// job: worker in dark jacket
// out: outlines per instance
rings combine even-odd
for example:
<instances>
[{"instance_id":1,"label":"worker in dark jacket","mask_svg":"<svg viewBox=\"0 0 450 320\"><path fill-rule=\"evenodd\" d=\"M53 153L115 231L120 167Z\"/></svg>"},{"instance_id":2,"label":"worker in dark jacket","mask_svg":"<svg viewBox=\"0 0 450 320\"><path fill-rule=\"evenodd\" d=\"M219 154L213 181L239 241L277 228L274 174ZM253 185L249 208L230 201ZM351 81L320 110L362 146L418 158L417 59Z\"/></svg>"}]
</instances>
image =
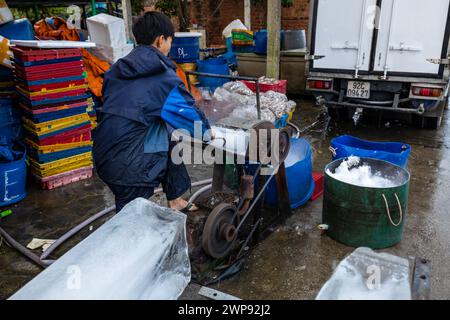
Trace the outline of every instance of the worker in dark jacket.
<instances>
[{"instance_id":1,"label":"worker in dark jacket","mask_svg":"<svg viewBox=\"0 0 450 320\"><path fill-rule=\"evenodd\" d=\"M103 87L104 104L103 109L103 119L95 131L93 153L97 172L100 177L110 188L115 196L117 213L128 203L138 197L149 198L161 183L170 207L178 210L193 211L197 208L180 197L190 188L190 179L184 164L176 165L171 161L170 151L174 143L169 140L172 129L183 129L194 136L194 122L200 123L202 134L208 140L210 126L203 113L195 107L195 102L176 73L176 66L167 56L170 50L174 29L170 19L162 13L154 12L147 12L133 25L133 33L138 45L130 54L116 62L106 74Z\"/></svg>"}]
</instances>

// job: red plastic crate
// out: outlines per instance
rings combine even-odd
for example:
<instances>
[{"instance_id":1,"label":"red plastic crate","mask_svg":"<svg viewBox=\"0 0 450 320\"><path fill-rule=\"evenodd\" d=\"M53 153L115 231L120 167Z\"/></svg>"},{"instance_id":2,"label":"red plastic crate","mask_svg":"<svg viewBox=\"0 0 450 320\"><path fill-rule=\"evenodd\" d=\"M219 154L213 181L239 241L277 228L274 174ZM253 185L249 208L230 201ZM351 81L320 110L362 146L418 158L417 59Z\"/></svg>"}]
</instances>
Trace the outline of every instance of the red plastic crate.
<instances>
[{"instance_id":1,"label":"red plastic crate","mask_svg":"<svg viewBox=\"0 0 450 320\"><path fill-rule=\"evenodd\" d=\"M315 182L315 186L312 197L311 196L311 201L315 201L316 200L323 194L324 188L324 174L322 173L313 172L313 178Z\"/></svg>"},{"instance_id":2,"label":"red plastic crate","mask_svg":"<svg viewBox=\"0 0 450 320\"><path fill-rule=\"evenodd\" d=\"M17 64L14 66L16 71L23 73L29 74L46 72L50 74L55 70L59 70L73 68L77 68L81 69L85 67L82 60L78 61L63 62L33 66L28 66L26 67L18 65Z\"/></svg>"},{"instance_id":3,"label":"red plastic crate","mask_svg":"<svg viewBox=\"0 0 450 320\"><path fill-rule=\"evenodd\" d=\"M279 80L274 84L269 84L259 83L260 92L263 93L269 91L273 91L281 93L286 94L287 90L287 80ZM244 80L241 82L244 82L248 88L254 92L256 92L256 83L252 81L248 81Z\"/></svg>"},{"instance_id":4,"label":"red plastic crate","mask_svg":"<svg viewBox=\"0 0 450 320\"><path fill-rule=\"evenodd\" d=\"M89 100L85 100L87 99L85 98L81 99L72 100L69 102L64 102L54 103L37 106L29 106L21 102L20 101L19 106L23 105L25 109L28 110L38 111L39 110L51 108L58 108L54 110L60 110L60 109L65 106L71 106L77 104L89 104Z\"/></svg>"},{"instance_id":5,"label":"red plastic crate","mask_svg":"<svg viewBox=\"0 0 450 320\"><path fill-rule=\"evenodd\" d=\"M72 143L86 141L91 141L91 123L84 126L73 130L67 131L57 135L42 139L32 139L33 142L41 146L59 144Z\"/></svg>"},{"instance_id":6,"label":"red plastic crate","mask_svg":"<svg viewBox=\"0 0 450 320\"><path fill-rule=\"evenodd\" d=\"M41 61L59 59L70 58L82 56L82 50L77 48L73 49L32 49L24 47L11 47L15 57L16 58L22 61L27 62Z\"/></svg>"},{"instance_id":7,"label":"red plastic crate","mask_svg":"<svg viewBox=\"0 0 450 320\"><path fill-rule=\"evenodd\" d=\"M93 173L93 169L92 165L87 167L81 168L73 170L47 177L39 177L35 175L34 176L44 190L45 189L50 190L76 182L86 179L91 178Z\"/></svg>"},{"instance_id":8,"label":"red plastic crate","mask_svg":"<svg viewBox=\"0 0 450 320\"><path fill-rule=\"evenodd\" d=\"M85 73L85 69L78 67L74 67L72 68L68 68L41 72L29 73L24 72L20 70L15 70L15 75L16 77L26 81L33 81L50 79L70 77L79 76L83 76Z\"/></svg>"},{"instance_id":9,"label":"red plastic crate","mask_svg":"<svg viewBox=\"0 0 450 320\"><path fill-rule=\"evenodd\" d=\"M71 109L86 106L87 109L88 105L88 102L89 101L85 100L84 101L75 103L65 104L52 107L48 107L47 105L42 108L38 109L33 109L26 106L22 103L19 103L19 107L30 113L35 115L40 114L42 114L50 112L54 112L58 111Z\"/></svg>"}]
</instances>

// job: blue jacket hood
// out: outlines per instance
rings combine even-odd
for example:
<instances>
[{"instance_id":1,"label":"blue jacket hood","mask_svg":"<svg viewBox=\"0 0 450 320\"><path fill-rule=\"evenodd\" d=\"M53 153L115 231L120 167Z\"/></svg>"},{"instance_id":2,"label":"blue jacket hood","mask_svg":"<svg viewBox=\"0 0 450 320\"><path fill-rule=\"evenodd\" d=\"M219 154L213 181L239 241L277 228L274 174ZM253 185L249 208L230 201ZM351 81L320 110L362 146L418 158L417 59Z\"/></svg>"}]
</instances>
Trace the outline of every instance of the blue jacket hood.
<instances>
[{"instance_id":1,"label":"blue jacket hood","mask_svg":"<svg viewBox=\"0 0 450 320\"><path fill-rule=\"evenodd\" d=\"M140 45L133 50L129 55L117 61L117 62L113 67L120 78L127 79L133 79L150 76L162 73L169 69L177 70L175 64L161 52L152 46Z\"/></svg>"}]
</instances>

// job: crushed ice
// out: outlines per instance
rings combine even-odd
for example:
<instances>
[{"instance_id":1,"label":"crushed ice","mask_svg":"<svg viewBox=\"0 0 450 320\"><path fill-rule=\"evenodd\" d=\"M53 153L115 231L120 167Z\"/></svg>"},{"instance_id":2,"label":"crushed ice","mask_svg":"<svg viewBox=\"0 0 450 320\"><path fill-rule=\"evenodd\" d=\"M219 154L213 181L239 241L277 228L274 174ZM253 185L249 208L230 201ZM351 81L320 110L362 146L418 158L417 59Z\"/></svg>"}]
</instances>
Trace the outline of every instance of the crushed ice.
<instances>
[{"instance_id":1,"label":"crushed ice","mask_svg":"<svg viewBox=\"0 0 450 320\"><path fill-rule=\"evenodd\" d=\"M397 186L396 182L387 178L383 177L382 173L378 171L374 173L370 166L366 165L367 164L360 165L361 159L355 156L351 156L343 161L335 170L334 173L331 170L327 169L327 174L334 178L338 180L346 183L363 187L378 188L389 188Z\"/></svg>"}]
</instances>

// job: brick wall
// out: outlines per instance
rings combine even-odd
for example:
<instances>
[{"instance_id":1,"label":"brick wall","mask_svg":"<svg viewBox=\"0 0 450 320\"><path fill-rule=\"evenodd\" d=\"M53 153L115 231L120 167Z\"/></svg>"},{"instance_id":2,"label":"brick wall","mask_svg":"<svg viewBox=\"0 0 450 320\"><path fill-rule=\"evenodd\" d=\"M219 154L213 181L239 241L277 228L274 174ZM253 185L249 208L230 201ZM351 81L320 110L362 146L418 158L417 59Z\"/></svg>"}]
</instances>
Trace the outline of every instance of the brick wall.
<instances>
[{"instance_id":1,"label":"brick wall","mask_svg":"<svg viewBox=\"0 0 450 320\"><path fill-rule=\"evenodd\" d=\"M218 7L222 0L192 0L190 4L191 20L195 19L199 24L206 28L208 45L215 44L223 44L221 32L232 20L239 19L244 22L244 0L223 0L219 8ZM290 29L308 29L309 4L310 0L294 0L291 7L282 9L282 28L287 30ZM251 11L252 13L252 30L256 31L262 29L266 28L267 6L267 1L265 0L259 5L252 5Z\"/></svg>"}]
</instances>

